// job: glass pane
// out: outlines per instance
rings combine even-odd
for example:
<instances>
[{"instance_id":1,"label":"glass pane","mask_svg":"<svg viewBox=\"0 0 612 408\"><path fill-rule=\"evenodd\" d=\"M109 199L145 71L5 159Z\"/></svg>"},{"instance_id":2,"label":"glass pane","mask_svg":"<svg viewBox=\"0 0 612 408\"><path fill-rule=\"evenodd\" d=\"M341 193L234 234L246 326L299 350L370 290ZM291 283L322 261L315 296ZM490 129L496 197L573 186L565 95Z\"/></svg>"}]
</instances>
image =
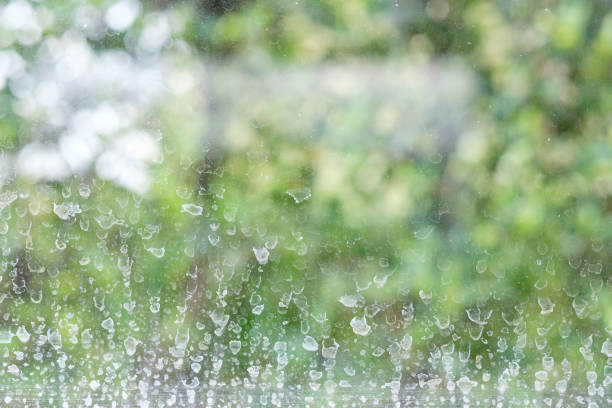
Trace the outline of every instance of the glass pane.
<instances>
[{"instance_id":1,"label":"glass pane","mask_svg":"<svg viewBox=\"0 0 612 408\"><path fill-rule=\"evenodd\" d=\"M606 407L612 404L612 132L609 112L612 105L612 12L607 1L414 0L282 1L9 0L0 3L0 400L5 407L158 407L229 406Z\"/></svg>"}]
</instances>

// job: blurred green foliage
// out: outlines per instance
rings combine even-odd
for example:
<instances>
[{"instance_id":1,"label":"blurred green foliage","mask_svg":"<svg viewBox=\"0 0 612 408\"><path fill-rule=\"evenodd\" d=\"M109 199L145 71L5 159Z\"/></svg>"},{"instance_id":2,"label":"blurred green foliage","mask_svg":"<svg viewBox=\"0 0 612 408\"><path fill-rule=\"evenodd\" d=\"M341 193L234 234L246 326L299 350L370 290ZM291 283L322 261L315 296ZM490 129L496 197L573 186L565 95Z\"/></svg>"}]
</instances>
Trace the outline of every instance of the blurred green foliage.
<instances>
[{"instance_id":1,"label":"blurred green foliage","mask_svg":"<svg viewBox=\"0 0 612 408\"><path fill-rule=\"evenodd\" d=\"M140 379L199 378L201 385L242 380L250 366L261 366L259 384L310 384L309 370L326 371L323 380L348 379L355 386L380 385L400 379L403 386L434 378L456 379L465 375L492 387L503 379L516 390L534 390L534 372L542 370L542 357L553 356L556 365L544 387L551 392L567 370L561 363L566 358L574 374L569 388L587 387L587 371L595 371L603 391L609 395L612 365L602 349L612 330L612 199L612 11L607 0L484 1L472 0L389 1L363 0L337 1L158 1L141 4L145 13L167 12L173 31L164 51L171 54L187 46L185 68L209 60L223 68L241 60L254 69L371 63L444 63L458 59L475 75L477 92L469 101L469 124L447 148L425 147L403 154L382 142L338 144L329 141L335 125L325 126L321 137L287 135L282 125L296 121L297 113L264 101L241 117L232 117L215 143L202 142L215 132L215 119L198 108L210 102L200 88L159 104L147 127L161 130L162 161L151 165L153 181L149 191L141 196L86 172L55 183L35 183L17 176L3 187L4 201L0 214L2 327L12 331L23 324L37 339L0 345L4 360L0 372L13 363L20 367L21 376L3 376L2 384L18 383L85 385L98 376L104 384L135 390ZM385 125L410 106L390 111L367 101L354 101L350 108L338 107L339 124L358 134L373 122L384 140ZM3 89L0 122L0 145L7 155L29 142L28 124L12 111L10 89ZM34 4L55 16L42 35L59 35L72 26L75 4L61 0ZM87 42L96 50L121 48L136 54L133 37L144 24L143 16L125 34L108 30ZM301 346L307 334L323 345L338 342L337 365ZM188 358L167 353L182 328L189 328ZM54 203L76 203L83 212L63 221L54 214ZM367 337L355 336L350 319L365 316L373 329ZM59 351L37 336L48 336L47 327L58 327L63 343ZM470 321L465 310L493 311L484 326ZM126 358L122 344L129 335L141 342L137 353ZM287 341L288 365L280 367L275 343ZM259 265L252 249L269 247L269 262ZM187 202L203 207L203 214L195 217L183 209ZM337 299L358 294L356 307L344 307ZM241 340L243 349L235 355L227 349L230 340ZM115 331L109 334L99 323L112 316ZM189 364L202 355L202 371L195 374ZM287 191L310 192L300 204ZM58 367L57 355L69 355L68 366ZM87 348L83 346L83 330L94 335ZM357 368L357 377L346 376L346 367ZM28 46L13 45L27 59ZM151 254L150 249L165 248L161 258ZM506 374L518 363L521 376ZM90 6L105 8L105 2L89 1ZM444 361L464 351L468 357ZM257 305L264 305L262 314L252 312ZM411 348L399 344L410 336Z\"/></svg>"}]
</instances>

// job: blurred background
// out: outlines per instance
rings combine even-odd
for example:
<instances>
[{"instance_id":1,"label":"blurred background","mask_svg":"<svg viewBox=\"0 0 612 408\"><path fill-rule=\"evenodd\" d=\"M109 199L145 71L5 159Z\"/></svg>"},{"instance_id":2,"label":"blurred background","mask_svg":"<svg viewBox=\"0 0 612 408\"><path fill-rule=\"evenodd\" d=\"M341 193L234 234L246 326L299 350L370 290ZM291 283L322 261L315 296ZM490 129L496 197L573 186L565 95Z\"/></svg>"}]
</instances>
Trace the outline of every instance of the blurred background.
<instances>
[{"instance_id":1,"label":"blurred background","mask_svg":"<svg viewBox=\"0 0 612 408\"><path fill-rule=\"evenodd\" d=\"M612 272L612 8L608 0L498 0L194 1L0 0L0 398L5 406L463 406L609 406L612 401Z\"/></svg>"}]
</instances>

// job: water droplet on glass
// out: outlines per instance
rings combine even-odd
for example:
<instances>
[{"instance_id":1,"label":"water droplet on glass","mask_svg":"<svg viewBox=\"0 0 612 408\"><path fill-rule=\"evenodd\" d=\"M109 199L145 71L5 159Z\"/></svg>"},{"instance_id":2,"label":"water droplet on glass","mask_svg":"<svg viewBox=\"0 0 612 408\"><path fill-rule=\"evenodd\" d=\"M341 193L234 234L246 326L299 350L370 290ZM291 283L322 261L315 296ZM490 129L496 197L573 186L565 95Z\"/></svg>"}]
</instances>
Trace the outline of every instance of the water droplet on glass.
<instances>
[{"instance_id":1,"label":"water droplet on glass","mask_svg":"<svg viewBox=\"0 0 612 408\"><path fill-rule=\"evenodd\" d=\"M91 334L91 329L86 329L82 331L81 336L81 343L85 349L89 348L91 344L93 337Z\"/></svg>"},{"instance_id":2,"label":"water droplet on glass","mask_svg":"<svg viewBox=\"0 0 612 408\"><path fill-rule=\"evenodd\" d=\"M59 218L63 220L67 220L72 217L73 217L77 214L81 213L82 211L78 204L68 202L58 205L55 202L53 211Z\"/></svg>"},{"instance_id":3,"label":"water droplet on glass","mask_svg":"<svg viewBox=\"0 0 612 408\"><path fill-rule=\"evenodd\" d=\"M89 185L81 183L78 187L78 191L81 197L86 198L87 198L90 196L91 192Z\"/></svg>"},{"instance_id":4,"label":"water droplet on glass","mask_svg":"<svg viewBox=\"0 0 612 408\"><path fill-rule=\"evenodd\" d=\"M25 343L29 341L30 337L30 335L26 328L22 325L17 329L16 334L19 340L23 343Z\"/></svg>"},{"instance_id":5,"label":"water droplet on glass","mask_svg":"<svg viewBox=\"0 0 612 408\"><path fill-rule=\"evenodd\" d=\"M482 312L480 308L474 307L476 308L470 308L466 309L466 313L470 321L479 325L486 325L488 320L492 314L492 310Z\"/></svg>"},{"instance_id":6,"label":"water droplet on glass","mask_svg":"<svg viewBox=\"0 0 612 408\"><path fill-rule=\"evenodd\" d=\"M291 196L294 200L298 204L311 198L311 192L310 188L304 187L306 188L295 189L291 190L287 190L286 193Z\"/></svg>"},{"instance_id":7,"label":"water droplet on glass","mask_svg":"<svg viewBox=\"0 0 612 408\"><path fill-rule=\"evenodd\" d=\"M307 335L304 339L302 345L303 348L308 351L314 352L318 350L318 344L316 340L311 336Z\"/></svg>"},{"instance_id":8,"label":"water droplet on glass","mask_svg":"<svg viewBox=\"0 0 612 408\"><path fill-rule=\"evenodd\" d=\"M95 391L99 388L100 384L100 382L96 380L92 380L89 384L89 386L91 389L91 390Z\"/></svg>"},{"instance_id":9,"label":"water droplet on glass","mask_svg":"<svg viewBox=\"0 0 612 408\"><path fill-rule=\"evenodd\" d=\"M200 206L193 204L183 204L182 207L182 212L187 213L193 216L198 216L202 214L203 208Z\"/></svg>"},{"instance_id":10,"label":"water droplet on glass","mask_svg":"<svg viewBox=\"0 0 612 408\"><path fill-rule=\"evenodd\" d=\"M415 239L416 238L420 240L423 240L429 237L432 232L433 232L434 228L433 226L425 226L414 232Z\"/></svg>"},{"instance_id":11,"label":"water droplet on glass","mask_svg":"<svg viewBox=\"0 0 612 408\"><path fill-rule=\"evenodd\" d=\"M353 317L353 318L350 323L354 333L361 336L365 336L369 334L371 327L367 324L365 316L361 318Z\"/></svg>"},{"instance_id":12,"label":"water droplet on glass","mask_svg":"<svg viewBox=\"0 0 612 408\"><path fill-rule=\"evenodd\" d=\"M7 367L8 374L9 373L13 375L18 376L19 376L20 372L19 368L14 364L12 364Z\"/></svg>"},{"instance_id":13,"label":"water droplet on glass","mask_svg":"<svg viewBox=\"0 0 612 408\"><path fill-rule=\"evenodd\" d=\"M550 298L546 297L538 297L538 303L541 308L541 314L544 315L551 313L552 313L553 310L555 305L551 300Z\"/></svg>"},{"instance_id":14,"label":"water droplet on glass","mask_svg":"<svg viewBox=\"0 0 612 408\"><path fill-rule=\"evenodd\" d=\"M471 391L477 384L476 382L471 380L467 377L463 375L456 383L459 388L464 395L468 395Z\"/></svg>"},{"instance_id":15,"label":"water droplet on glass","mask_svg":"<svg viewBox=\"0 0 612 408\"><path fill-rule=\"evenodd\" d=\"M109 317L101 322L103 323L101 324L103 328L109 331L113 331L114 329L114 323L113 319Z\"/></svg>"},{"instance_id":16,"label":"water droplet on glass","mask_svg":"<svg viewBox=\"0 0 612 408\"><path fill-rule=\"evenodd\" d=\"M49 343L50 344L56 349L58 349L62 347L62 341L61 336L57 328L49 328L47 331L47 339Z\"/></svg>"},{"instance_id":17,"label":"water droplet on glass","mask_svg":"<svg viewBox=\"0 0 612 408\"><path fill-rule=\"evenodd\" d=\"M220 236L216 234L212 233L210 234L208 234L208 240L212 246L217 246L220 240Z\"/></svg>"},{"instance_id":18,"label":"water droplet on glass","mask_svg":"<svg viewBox=\"0 0 612 408\"><path fill-rule=\"evenodd\" d=\"M147 248L147 249L151 254L157 258L161 258L164 256L165 252L165 248L163 247L159 248L155 248L151 247L152 248Z\"/></svg>"},{"instance_id":19,"label":"water droplet on glass","mask_svg":"<svg viewBox=\"0 0 612 408\"><path fill-rule=\"evenodd\" d=\"M126 352L127 356L131 356L135 354L138 343L138 340L131 336L128 336L124 341L124 345Z\"/></svg>"},{"instance_id":20,"label":"water droplet on glass","mask_svg":"<svg viewBox=\"0 0 612 408\"><path fill-rule=\"evenodd\" d=\"M233 222L235 219L237 211L237 208L235 207L227 207L223 212L223 216L225 220L229 222Z\"/></svg>"},{"instance_id":21,"label":"water droplet on glass","mask_svg":"<svg viewBox=\"0 0 612 408\"><path fill-rule=\"evenodd\" d=\"M324 343L322 347L322 356L325 358L330 359L334 359L336 356L337 351L339 347L339 344L334 340L336 339L332 339L330 345L328 341L327 343L329 344Z\"/></svg>"},{"instance_id":22,"label":"water droplet on glass","mask_svg":"<svg viewBox=\"0 0 612 408\"><path fill-rule=\"evenodd\" d=\"M188 327L178 327L177 330L175 337L175 347L178 349L185 349L187 344L189 341L190 336Z\"/></svg>"},{"instance_id":23,"label":"water droplet on glass","mask_svg":"<svg viewBox=\"0 0 612 408\"><path fill-rule=\"evenodd\" d=\"M337 300L345 306L351 308L358 306L358 305L363 298L362 296L358 295L343 295Z\"/></svg>"},{"instance_id":24,"label":"water droplet on glass","mask_svg":"<svg viewBox=\"0 0 612 408\"><path fill-rule=\"evenodd\" d=\"M261 248L257 248L253 247L253 251L259 264L265 265L268 261L269 253L268 249L265 246Z\"/></svg>"},{"instance_id":25,"label":"water droplet on glass","mask_svg":"<svg viewBox=\"0 0 612 408\"><path fill-rule=\"evenodd\" d=\"M235 355L240 351L241 347L241 342L237 340L233 340L229 342L229 347L231 352Z\"/></svg>"}]
</instances>

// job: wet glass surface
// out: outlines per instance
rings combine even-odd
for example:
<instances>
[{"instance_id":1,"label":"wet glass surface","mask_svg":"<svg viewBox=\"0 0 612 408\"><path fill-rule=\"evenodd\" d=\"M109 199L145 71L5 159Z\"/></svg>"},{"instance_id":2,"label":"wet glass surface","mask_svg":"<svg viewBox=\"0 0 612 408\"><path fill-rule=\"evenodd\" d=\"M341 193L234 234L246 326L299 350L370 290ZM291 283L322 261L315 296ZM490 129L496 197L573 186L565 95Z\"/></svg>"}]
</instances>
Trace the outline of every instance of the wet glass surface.
<instances>
[{"instance_id":1,"label":"wet glass surface","mask_svg":"<svg viewBox=\"0 0 612 408\"><path fill-rule=\"evenodd\" d=\"M229 406L608 407L612 400L612 275L610 271L612 231L612 131L609 117L612 51L612 14L606 1L405 1L186 1L148 2L133 0L76 2L11 0L0 4L0 405L10 407L224 407Z\"/></svg>"}]
</instances>

